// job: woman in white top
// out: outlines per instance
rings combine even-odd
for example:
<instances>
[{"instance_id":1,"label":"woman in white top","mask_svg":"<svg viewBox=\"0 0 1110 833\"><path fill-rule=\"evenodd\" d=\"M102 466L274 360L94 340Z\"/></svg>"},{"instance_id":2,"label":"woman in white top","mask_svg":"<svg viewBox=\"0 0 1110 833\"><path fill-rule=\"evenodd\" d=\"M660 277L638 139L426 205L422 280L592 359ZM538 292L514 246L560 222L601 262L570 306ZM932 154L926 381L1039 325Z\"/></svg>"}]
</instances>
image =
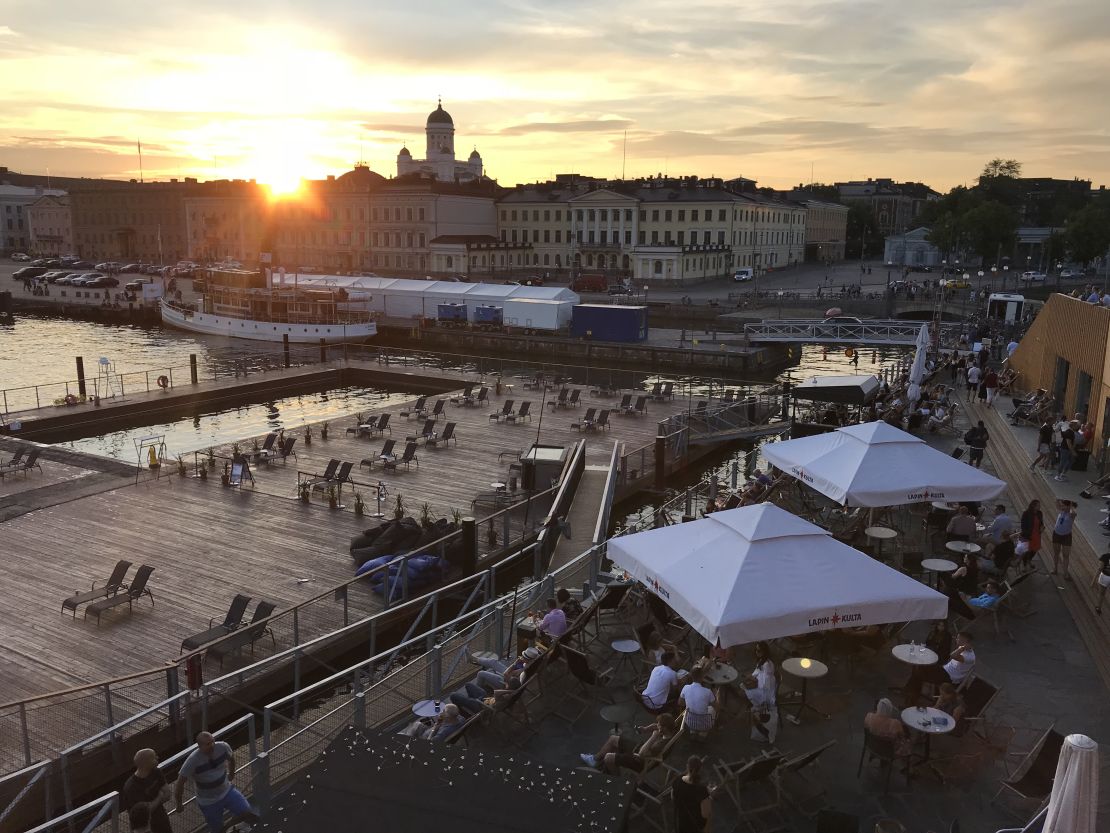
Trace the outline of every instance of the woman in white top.
<instances>
[{"instance_id":1,"label":"woman in white top","mask_svg":"<svg viewBox=\"0 0 1110 833\"><path fill-rule=\"evenodd\" d=\"M772 743L776 740L778 725L778 711L775 707L777 687L776 668L770 656L769 645L762 641L755 644L755 655L756 665L753 671L743 682L743 690L751 705L752 717L752 739Z\"/></svg>"}]
</instances>

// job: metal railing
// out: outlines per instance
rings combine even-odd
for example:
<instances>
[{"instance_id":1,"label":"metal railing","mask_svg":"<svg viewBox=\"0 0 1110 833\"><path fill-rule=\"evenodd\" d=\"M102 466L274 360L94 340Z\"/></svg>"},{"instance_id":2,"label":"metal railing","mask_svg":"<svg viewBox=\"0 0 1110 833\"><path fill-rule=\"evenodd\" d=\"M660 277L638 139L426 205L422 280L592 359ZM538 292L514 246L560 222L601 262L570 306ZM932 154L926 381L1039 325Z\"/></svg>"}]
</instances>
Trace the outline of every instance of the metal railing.
<instances>
[{"instance_id":1,"label":"metal railing","mask_svg":"<svg viewBox=\"0 0 1110 833\"><path fill-rule=\"evenodd\" d=\"M915 344L922 326L922 322L876 320L859 323L828 323L821 321L776 320L744 325L745 333L749 340L763 342L791 342L865 344L883 344L911 346ZM942 341L947 342L944 337L956 335L959 325L941 324Z\"/></svg>"}]
</instances>

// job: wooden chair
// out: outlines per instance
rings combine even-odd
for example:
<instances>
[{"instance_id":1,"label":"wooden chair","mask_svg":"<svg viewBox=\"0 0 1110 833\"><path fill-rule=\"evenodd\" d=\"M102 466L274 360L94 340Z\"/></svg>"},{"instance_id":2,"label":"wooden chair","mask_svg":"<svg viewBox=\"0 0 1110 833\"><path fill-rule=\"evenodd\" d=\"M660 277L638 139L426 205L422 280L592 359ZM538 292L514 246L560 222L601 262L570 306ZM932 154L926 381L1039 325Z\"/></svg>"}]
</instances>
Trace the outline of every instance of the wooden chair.
<instances>
[{"instance_id":1,"label":"wooden chair","mask_svg":"<svg viewBox=\"0 0 1110 833\"><path fill-rule=\"evenodd\" d=\"M864 743L861 749L861 754L857 771L857 778L861 775L865 760L879 759L880 763L880 770L885 773L883 785L883 794L888 792L891 774L896 764L900 761L905 762L904 775L908 786L910 780L909 761L909 755L902 755L897 752L895 741L879 737L864 729Z\"/></svg>"},{"instance_id":2,"label":"wooden chair","mask_svg":"<svg viewBox=\"0 0 1110 833\"><path fill-rule=\"evenodd\" d=\"M607 696L600 695L611 679L614 669L610 668L599 671L591 667L589 660L585 653L568 646L562 638L560 642L559 655L566 663L567 667L577 684L575 689L560 695L560 705L565 705L573 702L581 705L573 715L563 714L557 707L551 714L572 726L597 704L599 699L609 700Z\"/></svg>"},{"instance_id":3,"label":"wooden chair","mask_svg":"<svg viewBox=\"0 0 1110 833\"><path fill-rule=\"evenodd\" d=\"M782 753L775 751L769 751L752 759L729 762L721 761L714 767L719 783L735 806L741 818L759 813L778 806L780 802L780 795L777 784L773 776L786 759ZM752 807L743 800L743 794L746 789L768 785L772 788L773 800L767 800L762 804Z\"/></svg>"},{"instance_id":4,"label":"wooden chair","mask_svg":"<svg viewBox=\"0 0 1110 833\"><path fill-rule=\"evenodd\" d=\"M823 799L827 791L826 787L811 780L806 771L818 764L820 756L837 743L834 739L812 750L783 761L772 775L780 795L786 797L792 806L808 817L815 817L824 807ZM820 806L814 806L815 802L820 802Z\"/></svg>"},{"instance_id":5,"label":"wooden chair","mask_svg":"<svg viewBox=\"0 0 1110 833\"><path fill-rule=\"evenodd\" d=\"M1013 775L1002 781L999 790L992 799L990 803L996 803L1003 792L1009 791L1025 799L1043 802L1050 794L1059 756L1065 737L1054 730L1054 723L1040 737L1024 758Z\"/></svg>"}]
</instances>

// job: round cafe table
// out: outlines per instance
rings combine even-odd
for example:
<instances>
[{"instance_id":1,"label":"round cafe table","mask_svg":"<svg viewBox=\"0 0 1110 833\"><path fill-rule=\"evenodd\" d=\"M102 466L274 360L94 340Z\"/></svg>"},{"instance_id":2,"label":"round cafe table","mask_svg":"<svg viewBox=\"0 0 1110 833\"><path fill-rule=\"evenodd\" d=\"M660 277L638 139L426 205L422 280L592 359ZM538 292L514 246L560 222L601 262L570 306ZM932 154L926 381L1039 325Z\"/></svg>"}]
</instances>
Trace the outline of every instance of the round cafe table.
<instances>
[{"instance_id":1,"label":"round cafe table","mask_svg":"<svg viewBox=\"0 0 1110 833\"><path fill-rule=\"evenodd\" d=\"M636 705L631 701L625 701L603 706L600 710L600 715L607 723L612 723L616 732L619 733L621 724L630 721L636 712Z\"/></svg>"},{"instance_id":2,"label":"round cafe table","mask_svg":"<svg viewBox=\"0 0 1110 833\"><path fill-rule=\"evenodd\" d=\"M611 642L611 647L613 651L620 655L613 672L613 677L616 678L619 674L621 668L627 666L631 671L634 677L636 672L635 661L635 656L641 652L642 647L639 641L629 638L615 640Z\"/></svg>"},{"instance_id":3,"label":"round cafe table","mask_svg":"<svg viewBox=\"0 0 1110 833\"><path fill-rule=\"evenodd\" d=\"M939 580L937 577L940 573L950 573L958 568L957 564L947 559L939 558L931 558L920 561L922 568L931 572L934 574L934 586L936 586Z\"/></svg>"},{"instance_id":4,"label":"round cafe table","mask_svg":"<svg viewBox=\"0 0 1110 833\"><path fill-rule=\"evenodd\" d=\"M956 722L951 716L941 710L930 707L908 707L901 712L901 719L907 727L924 734L924 745L921 762L925 763L929 760L930 750L930 739L932 735L949 733L955 728Z\"/></svg>"},{"instance_id":5,"label":"round cafe table","mask_svg":"<svg viewBox=\"0 0 1110 833\"><path fill-rule=\"evenodd\" d=\"M896 538L899 534L896 530L881 526L871 526L864 529L864 534L869 538L877 541L877 553L881 559L884 541Z\"/></svg>"},{"instance_id":6,"label":"round cafe table","mask_svg":"<svg viewBox=\"0 0 1110 833\"><path fill-rule=\"evenodd\" d=\"M783 671L802 680L802 686L799 698L797 702L797 710L793 717L793 722L798 722L803 710L808 708L827 720L831 716L819 710L807 702L807 688L808 680L821 678L828 673L828 666L818 660L808 658L790 657L782 661L781 666Z\"/></svg>"},{"instance_id":7,"label":"round cafe table","mask_svg":"<svg viewBox=\"0 0 1110 833\"><path fill-rule=\"evenodd\" d=\"M420 718L432 718L437 716L442 709L443 702L431 699L423 699L411 705L413 714Z\"/></svg>"},{"instance_id":8,"label":"round cafe table","mask_svg":"<svg viewBox=\"0 0 1110 833\"><path fill-rule=\"evenodd\" d=\"M703 680L713 686L719 686L728 685L735 681L739 676L738 670L734 667L726 663L715 664L707 667L703 673Z\"/></svg>"},{"instance_id":9,"label":"round cafe table","mask_svg":"<svg viewBox=\"0 0 1110 833\"><path fill-rule=\"evenodd\" d=\"M945 544L946 549L959 554L976 553L980 552L981 548L978 544L962 541L950 541Z\"/></svg>"},{"instance_id":10,"label":"round cafe table","mask_svg":"<svg viewBox=\"0 0 1110 833\"><path fill-rule=\"evenodd\" d=\"M891 652L894 657L903 662L913 665L931 665L938 662L939 657L933 650L923 645L902 644L892 647Z\"/></svg>"}]
</instances>

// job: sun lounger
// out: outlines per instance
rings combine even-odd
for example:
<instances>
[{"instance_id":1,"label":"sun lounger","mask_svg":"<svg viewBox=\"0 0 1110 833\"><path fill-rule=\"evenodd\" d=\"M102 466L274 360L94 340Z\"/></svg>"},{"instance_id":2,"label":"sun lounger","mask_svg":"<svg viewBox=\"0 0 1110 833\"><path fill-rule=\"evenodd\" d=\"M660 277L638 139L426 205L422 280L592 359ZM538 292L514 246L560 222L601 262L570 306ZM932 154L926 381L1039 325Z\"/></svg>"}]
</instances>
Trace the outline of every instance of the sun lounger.
<instances>
[{"instance_id":1,"label":"sun lounger","mask_svg":"<svg viewBox=\"0 0 1110 833\"><path fill-rule=\"evenodd\" d=\"M262 445L257 451L253 453L256 460L273 453L274 445L277 438L277 432L271 432L266 436Z\"/></svg>"},{"instance_id":2,"label":"sun lounger","mask_svg":"<svg viewBox=\"0 0 1110 833\"><path fill-rule=\"evenodd\" d=\"M137 571L134 579L126 591L122 591L90 604L86 606L84 615L86 619L91 612L96 618L99 627L101 613L126 603L129 609L129 614L133 609L133 602L140 600L144 594L149 596L153 608L154 604L153 594L146 586L154 568L147 565L141 565Z\"/></svg>"},{"instance_id":3,"label":"sun lounger","mask_svg":"<svg viewBox=\"0 0 1110 833\"><path fill-rule=\"evenodd\" d=\"M20 465L23 457L27 450L27 446L20 446L9 460L0 463L0 472L6 469L14 468Z\"/></svg>"},{"instance_id":4,"label":"sun lounger","mask_svg":"<svg viewBox=\"0 0 1110 833\"><path fill-rule=\"evenodd\" d=\"M232 601L222 623L218 625L214 625L215 619L211 619L207 630L193 635L182 641L180 651L193 650L224 636L240 627L251 599L243 594L237 594Z\"/></svg>"},{"instance_id":5,"label":"sun lounger","mask_svg":"<svg viewBox=\"0 0 1110 833\"><path fill-rule=\"evenodd\" d=\"M601 429L609 430L611 426L609 422L610 409L604 409L599 412L596 422L592 426L594 430Z\"/></svg>"},{"instance_id":6,"label":"sun lounger","mask_svg":"<svg viewBox=\"0 0 1110 833\"><path fill-rule=\"evenodd\" d=\"M399 412L401 416L408 418L412 416L423 416L427 397L421 397L411 406L407 406Z\"/></svg>"},{"instance_id":7,"label":"sun lounger","mask_svg":"<svg viewBox=\"0 0 1110 833\"><path fill-rule=\"evenodd\" d=\"M514 400L509 399L504 402L501 410L490 414L488 419L498 422L513 412Z\"/></svg>"},{"instance_id":8,"label":"sun lounger","mask_svg":"<svg viewBox=\"0 0 1110 833\"><path fill-rule=\"evenodd\" d=\"M41 451L38 447L31 449L29 454L17 465L5 468L0 470L0 477L8 474L20 472L25 474L33 468L38 468L41 474L42 470L41 466L37 461Z\"/></svg>"},{"instance_id":9,"label":"sun lounger","mask_svg":"<svg viewBox=\"0 0 1110 833\"><path fill-rule=\"evenodd\" d=\"M466 386L461 393L451 398L451 403L458 405L468 404L472 397L474 385L472 384Z\"/></svg>"},{"instance_id":10,"label":"sun lounger","mask_svg":"<svg viewBox=\"0 0 1110 833\"><path fill-rule=\"evenodd\" d=\"M300 484L302 488L306 486L311 489L324 488L333 481L341 461L336 458L331 458L325 470L322 474L314 474L307 478Z\"/></svg>"},{"instance_id":11,"label":"sun lounger","mask_svg":"<svg viewBox=\"0 0 1110 833\"><path fill-rule=\"evenodd\" d=\"M269 455L263 454L260 458L267 461L275 456L280 456L283 462L290 456L297 458L294 448L297 437L291 437L286 439L280 444L276 455L271 454Z\"/></svg>"},{"instance_id":12,"label":"sun lounger","mask_svg":"<svg viewBox=\"0 0 1110 833\"><path fill-rule=\"evenodd\" d=\"M435 447L440 443L449 444L450 441L455 441L457 446L457 439L454 433L456 423L452 422L448 422L444 430L441 435L434 435L426 440L426 445Z\"/></svg>"},{"instance_id":13,"label":"sun lounger","mask_svg":"<svg viewBox=\"0 0 1110 833\"><path fill-rule=\"evenodd\" d=\"M480 405L484 403L488 403L488 388L483 386L475 398L473 403L467 403L472 404Z\"/></svg>"},{"instance_id":14,"label":"sun lounger","mask_svg":"<svg viewBox=\"0 0 1110 833\"><path fill-rule=\"evenodd\" d=\"M417 444L414 442L409 442L406 447L402 457L384 460L383 463L386 470L397 470L398 466L403 463L407 470L414 461L419 468L419 463L416 456Z\"/></svg>"},{"instance_id":15,"label":"sun lounger","mask_svg":"<svg viewBox=\"0 0 1110 833\"><path fill-rule=\"evenodd\" d=\"M391 439L385 442L377 457L366 458L361 461L360 466L366 465L371 470L374 462L378 461L382 462L394 458L393 449L395 444L395 440Z\"/></svg>"},{"instance_id":16,"label":"sun lounger","mask_svg":"<svg viewBox=\"0 0 1110 833\"><path fill-rule=\"evenodd\" d=\"M530 401L525 401L516 413L510 413L505 415L505 421L515 423L526 418L531 422L531 416L529 412L530 406Z\"/></svg>"},{"instance_id":17,"label":"sun lounger","mask_svg":"<svg viewBox=\"0 0 1110 833\"><path fill-rule=\"evenodd\" d=\"M593 427L596 410L598 410L592 407L587 409L586 414L577 421L570 426L576 430L588 430Z\"/></svg>"},{"instance_id":18,"label":"sun lounger","mask_svg":"<svg viewBox=\"0 0 1110 833\"><path fill-rule=\"evenodd\" d=\"M425 422L419 433L414 434L406 437L406 442L414 442L427 441L429 437L435 436L435 420L429 417Z\"/></svg>"},{"instance_id":19,"label":"sun lounger","mask_svg":"<svg viewBox=\"0 0 1110 833\"><path fill-rule=\"evenodd\" d=\"M559 393L557 398L548 402L547 405L553 409L566 405L569 392L570 391L564 387Z\"/></svg>"},{"instance_id":20,"label":"sun lounger","mask_svg":"<svg viewBox=\"0 0 1110 833\"><path fill-rule=\"evenodd\" d=\"M239 650L243 647L249 646L252 654L254 653L254 644L266 634L271 636L272 643L276 648L276 640L272 631L263 621L271 616L276 609L276 605L265 601L260 601L256 607L249 625L242 626L231 635L208 648L206 652L206 658L214 658L218 660L221 668L225 657Z\"/></svg>"},{"instance_id":21,"label":"sun lounger","mask_svg":"<svg viewBox=\"0 0 1110 833\"><path fill-rule=\"evenodd\" d=\"M619 404L615 406L615 410L621 413L625 413L631 405L632 394L624 394Z\"/></svg>"},{"instance_id":22,"label":"sun lounger","mask_svg":"<svg viewBox=\"0 0 1110 833\"><path fill-rule=\"evenodd\" d=\"M94 580L89 591L81 593L76 593L63 601L61 610L71 609L74 619L78 606L108 597L127 589L124 579L131 565L131 561L119 560L107 581L99 588Z\"/></svg>"},{"instance_id":23,"label":"sun lounger","mask_svg":"<svg viewBox=\"0 0 1110 833\"><path fill-rule=\"evenodd\" d=\"M432 411L428 416L434 421L438 420L439 417L443 415L445 405L447 401L446 399L438 399Z\"/></svg>"},{"instance_id":24,"label":"sun lounger","mask_svg":"<svg viewBox=\"0 0 1110 833\"><path fill-rule=\"evenodd\" d=\"M628 410L629 415L630 414L641 416L645 415L646 412L647 396L638 396L634 407Z\"/></svg>"}]
</instances>

